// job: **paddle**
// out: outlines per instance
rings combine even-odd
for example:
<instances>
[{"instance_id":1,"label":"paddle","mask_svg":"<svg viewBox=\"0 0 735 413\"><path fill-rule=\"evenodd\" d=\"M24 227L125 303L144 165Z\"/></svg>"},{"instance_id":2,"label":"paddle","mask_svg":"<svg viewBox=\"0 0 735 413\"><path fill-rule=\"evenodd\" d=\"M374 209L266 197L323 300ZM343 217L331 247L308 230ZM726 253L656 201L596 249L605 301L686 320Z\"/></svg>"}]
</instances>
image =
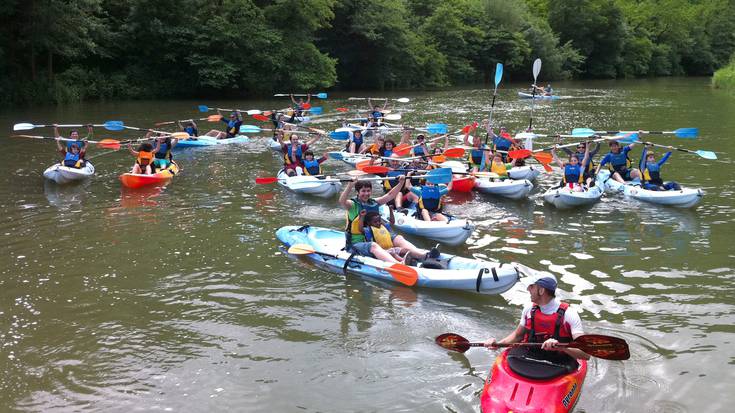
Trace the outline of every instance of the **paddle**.
<instances>
[{"instance_id":1,"label":"paddle","mask_svg":"<svg viewBox=\"0 0 735 413\"><path fill-rule=\"evenodd\" d=\"M261 128L255 125L242 125L239 130L240 133L257 133L265 131L276 131L280 130L285 133L292 134L321 134L322 131L318 130L308 131L302 131L279 129L273 129Z\"/></svg>"},{"instance_id":2,"label":"paddle","mask_svg":"<svg viewBox=\"0 0 735 413\"><path fill-rule=\"evenodd\" d=\"M404 98L406 97L400 98L373 98L353 97L349 97L348 100L365 100L369 99L374 100L389 100L396 101L402 103L407 103L411 100L408 98Z\"/></svg>"},{"instance_id":3,"label":"paddle","mask_svg":"<svg viewBox=\"0 0 735 413\"><path fill-rule=\"evenodd\" d=\"M410 286L415 285L418 280L418 274L415 269L403 264L398 263L394 263L389 266L381 268L385 270L397 281L405 285ZM316 253L323 256L327 256L339 259L339 257L335 255L321 252L317 252L314 248L307 244L294 244L286 251L290 254L297 255L307 255Z\"/></svg>"},{"instance_id":4,"label":"paddle","mask_svg":"<svg viewBox=\"0 0 735 413\"><path fill-rule=\"evenodd\" d=\"M490 115L488 121L488 130L492 130L492 121L494 109L494 105L496 100L498 86L502 78L503 72L503 63L497 63L496 66L495 76L494 83L495 85L493 93L493 99L492 99ZM486 146L488 142L489 133L486 137L485 142Z\"/></svg>"},{"instance_id":5,"label":"paddle","mask_svg":"<svg viewBox=\"0 0 735 413\"><path fill-rule=\"evenodd\" d=\"M222 117L223 116L216 114L218 115L211 115L205 118L201 118L197 119L196 120L200 121L217 122L221 121ZM159 122L154 124L156 126L160 126L165 125L174 124L178 122L189 122L194 120L195 119L187 119L185 120L167 121L163 122Z\"/></svg>"},{"instance_id":6,"label":"paddle","mask_svg":"<svg viewBox=\"0 0 735 413\"><path fill-rule=\"evenodd\" d=\"M608 360L628 360L630 356L629 348L627 342L623 339L616 337L594 334L587 334L578 337L569 343L560 343L556 346L579 349L592 356ZM445 333L436 337L435 342L440 346L449 350L463 353L472 347L484 347L484 343L480 342L469 342L466 338L454 333ZM536 347L540 347L542 343L497 343L495 347L519 347L523 346Z\"/></svg>"},{"instance_id":7,"label":"paddle","mask_svg":"<svg viewBox=\"0 0 735 413\"><path fill-rule=\"evenodd\" d=\"M581 136L588 135L598 135L607 134L605 135L630 133L649 134L674 135L680 138L696 138L698 135L698 128L680 128L673 131L595 131L589 128L575 128L572 132L573 135Z\"/></svg>"},{"instance_id":8,"label":"paddle","mask_svg":"<svg viewBox=\"0 0 735 413\"><path fill-rule=\"evenodd\" d=\"M534 79L532 95L531 110L531 115L529 121L529 125L528 130L531 131L532 127L533 115L535 103L535 97L537 85L537 78L540 72L542 63L541 59L538 58L534 61L532 71L533 69L533 77Z\"/></svg>"},{"instance_id":9,"label":"paddle","mask_svg":"<svg viewBox=\"0 0 735 413\"><path fill-rule=\"evenodd\" d=\"M91 126L98 127L103 127L108 130L113 131L120 131L124 129L123 122L121 121L108 121L102 124L94 124ZM55 125L51 124L37 125L29 123L18 123L13 126L13 131L30 130L35 128L46 127L52 127ZM83 127L88 125L85 124L60 124L56 127L62 127L66 128L73 127L78 128Z\"/></svg>"},{"instance_id":10,"label":"paddle","mask_svg":"<svg viewBox=\"0 0 735 413\"><path fill-rule=\"evenodd\" d=\"M285 181L290 178L309 177L324 177L328 175L302 175L290 176L286 178L270 177L256 177L255 184L270 184L275 183L279 181ZM351 176L357 177L366 175L369 173L357 170L356 170L352 170L345 173L346 175ZM322 181L314 181L316 184Z\"/></svg>"},{"instance_id":11,"label":"paddle","mask_svg":"<svg viewBox=\"0 0 735 413\"><path fill-rule=\"evenodd\" d=\"M306 108L301 112L310 112L310 114L317 115L322 114L323 112L323 107L309 107L311 108Z\"/></svg>"},{"instance_id":12,"label":"paddle","mask_svg":"<svg viewBox=\"0 0 735 413\"><path fill-rule=\"evenodd\" d=\"M232 109L228 108L212 108L205 105L199 105L197 109L201 112L207 112L213 110L228 111L233 112L237 111L242 113L246 113L248 115L252 115L264 113L260 110L255 109L251 110Z\"/></svg>"},{"instance_id":13,"label":"paddle","mask_svg":"<svg viewBox=\"0 0 735 413\"><path fill-rule=\"evenodd\" d=\"M99 141L87 140L81 140L81 142L85 142L89 144L96 144L98 147L106 149L116 150L120 149L122 143L135 142L144 140L146 139L129 140L123 141L119 141L115 139L103 139ZM56 137L50 137L31 135L11 135L11 137L19 137L35 139L48 140L56 140ZM59 140L64 141L77 141L76 139L64 138L59 138Z\"/></svg>"},{"instance_id":14,"label":"paddle","mask_svg":"<svg viewBox=\"0 0 735 413\"><path fill-rule=\"evenodd\" d=\"M712 160L718 159L714 151L700 150L691 150L683 148L662 145L646 141L642 141L638 140L637 134L633 134L633 136L621 138L620 142L625 144L636 143L640 143L666 149L672 150L676 150L682 152L695 154L705 159Z\"/></svg>"},{"instance_id":15,"label":"paddle","mask_svg":"<svg viewBox=\"0 0 735 413\"><path fill-rule=\"evenodd\" d=\"M281 93L272 95L275 97L283 97L296 96L294 97L309 96L316 97L320 99L327 99L327 93L321 92L322 93L312 94L287 94Z\"/></svg>"}]
</instances>

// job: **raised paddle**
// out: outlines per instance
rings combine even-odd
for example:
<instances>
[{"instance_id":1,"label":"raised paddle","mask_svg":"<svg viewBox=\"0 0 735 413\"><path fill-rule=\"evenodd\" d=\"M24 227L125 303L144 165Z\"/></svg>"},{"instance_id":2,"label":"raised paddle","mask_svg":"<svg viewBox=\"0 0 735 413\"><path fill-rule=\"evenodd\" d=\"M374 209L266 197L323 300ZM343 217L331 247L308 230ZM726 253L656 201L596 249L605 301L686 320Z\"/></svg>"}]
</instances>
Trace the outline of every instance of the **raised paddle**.
<instances>
[{"instance_id":1,"label":"raised paddle","mask_svg":"<svg viewBox=\"0 0 735 413\"><path fill-rule=\"evenodd\" d=\"M195 120L199 121L217 122L221 121L222 117L222 116L218 114L216 115L211 115L205 118L200 118ZM155 123L154 125L156 126L160 126L174 124L178 122L189 122L194 121L194 119L186 119L184 120L168 121Z\"/></svg>"},{"instance_id":2,"label":"raised paddle","mask_svg":"<svg viewBox=\"0 0 735 413\"><path fill-rule=\"evenodd\" d=\"M316 97L320 99L327 99L327 93L321 92L322 93L312 94L289 94L281 93L272 95L275 97L286 97L293 96L297 97L308 96Z\"/></svg>"},{"instance_id":3,"label":"raised paddle","mask_svg":"<svg viewBox=\"0 0 735 413\"><path fill-rule=\"evenodd\" d=\"M626 144L635 143L639 143L670 150L676 150L682 152L695 154L705 159L712 160L718 159L714 151L700 150L691 150L677 147L662 145L646 141L642 141L638 140L637 134L632 134L632 136L620 139L620 142Z\"/></svg>"},{"instance_id":4,"label":"raised paddle","mask_svg":"<svg viewBox=\"0 0 735 413\"><path fill-rule=\"evenodd\" d=\"M319 130L307 131L301 131L281 129L275 129L261 128L255 125L242 125L239 130L240 133L259 133L265 131L282 131L289 134L320 134L323 132Z\"/></svg>"},{"instance_id":5,"label":"raised paddle","mask_svg":"<svg viewBox=\"0 0 735 413\"><path fill-rule=\"evenodd\" d=\"M97 127L103 127L108 130L113 131L120 131L124 129L123 122L121 121L108 121L102 124L92 124L92 126ZM35 128L46 127L53 127L53 124L47 124L39 125L28 123L18 123L13 126L14 131L30 130ZM70 128L71 127L78 128L83 127L88 125L84 124L60 124L56 127Z\"/></svg>"},{"instance_id":6,"label":"raised paddle","mask_svg":"<svg viewBox=\"0 0 735 413\"><path fill-rule=\"evenodd\" d=\"M383 97L377 98L373 98L353 97L349 97L348 100L365 100L369 99L374 100L389 100L396 101L402 103L407 103L411 100L408 98L404 98L406 97L400 98L381 98Z\"/></svg>"},{"instance_id":7,"label":"raised paddle","mask_svg":"<svg viewBox=\"0 0 735 413\"><path fill-rule=\"evenodd\" d=\"M397 281L405 285L410 286L415 285L418 280L418 274L415 269L403 264L397 263L390 264L386 262L386 266L381 268L391 274L392 277ZM314 248L307 244L293 244L287 251L289 254L298 255L318 254L324 256L340 259L340 257L330 254L316 251Z\"/></svg>"},{"instance_id":8,"label":"raised paddle","mask_svg":"<svg viewBox=\"0 0 735 413\"><path fill-rule=\"evenodd\" d=\"M589 334L580 336L568 343L560 343L556 345L562 347L575 348L581 350L590 355L599 358L609 360L628 360L630 357L629 347L626 340L616 337L594 334ZM444 333L435 338L435 343L444 348L449 350L463 353L472 347L484 347L484 343L480 342L471 342L459 335L454 333ZM496 343L496 347L520 347L524 346L533 347L540 347L543 343Z\"/></svg>"},{"instance_id":9,"label":"raised paddle","mask_svg":"<svg viewBox=\"0 0 735 413\"><path fill-rule=\"evenodd\" d=\"M121 141L114 139L107 138L98 141L90 140L78 140L90 144L96 144L98 147L106 149L116 150L120 149L122 143L142 141L146 139L129 140ZM46 140L56 140L56 137L50 137L31 135L11 135L11 137L19 137L35 139ZM59 140L64 141L77 141L76 139L64 138L58 138Z\"/></svg>"},{"instance_id":10,"label":"raised paddle","mask_svg":"<svg viewBox=\"0 0 735 413\"><path fill-rule=\"evenodd\" d=\"M534 61L532 70L534 80L533 85L532 97L531 108L531 115L529 120L529 124L528 131L532 131L533 111L534 113L535 99L537 78L541 70L542 62L540 58L538 58Z\"/></svg>"},{"instance_id":11,"label":"raised paddle","mask_svg":"<svg viewBox=\"0 0 735 413\"><path fill-rule=\"evenodd\" d=\"M698 128L680 128L673 131L595 131L589 128L574 128L571 135L578 136L605 135L623 134L630 133L648 134L669 135L675 135L676 137L683 138L692 139L697 137L699 132Z\"/></svg>"},{"instance_id":12,"label":"raised paddle","mask_svg":"<svg viewBox=\"0 0 735 413\"><path fill-rule=\"evenodd\" d=\"M493 93L493 99L492 99L490 115L488 121L488 129L491 129L493 124L492 123L493 118L494 106L497 94L497 89L500 82L502 78L503 72L503 63L497 63L496 66L494 84L495 85ZM485 140L485 144L487 144L487 139L488 141L489 133ZM464 132L467 133L469 132Z\"/></svg>"}]
</instances>

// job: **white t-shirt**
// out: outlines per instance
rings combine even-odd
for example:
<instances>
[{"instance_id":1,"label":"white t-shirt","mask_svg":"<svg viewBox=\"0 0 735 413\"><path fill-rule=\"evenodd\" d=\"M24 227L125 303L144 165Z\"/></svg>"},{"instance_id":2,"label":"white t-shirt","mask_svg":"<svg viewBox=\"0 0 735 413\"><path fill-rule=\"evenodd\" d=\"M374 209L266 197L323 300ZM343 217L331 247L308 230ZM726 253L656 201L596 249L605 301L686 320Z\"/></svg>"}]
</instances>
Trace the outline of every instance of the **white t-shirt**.
<instances>
[{"instance_id":1,"label":"white t-shirt","mask_svg":"<svg viewBox=\"0 0 735 413\"><path fill-rule=\"evenodd\" d=\"M563 323L568 325L573 338L584 334L581 319L576 310L570 306L565 310ZM555 298L545 305L540 306L540 311L544 314L549 315L554 313L558 310L561 303L557 298ZM527 320L534 305L533 302L524 308L520 320L520 326L525 327Z\"/></svg>"}]
</instances>

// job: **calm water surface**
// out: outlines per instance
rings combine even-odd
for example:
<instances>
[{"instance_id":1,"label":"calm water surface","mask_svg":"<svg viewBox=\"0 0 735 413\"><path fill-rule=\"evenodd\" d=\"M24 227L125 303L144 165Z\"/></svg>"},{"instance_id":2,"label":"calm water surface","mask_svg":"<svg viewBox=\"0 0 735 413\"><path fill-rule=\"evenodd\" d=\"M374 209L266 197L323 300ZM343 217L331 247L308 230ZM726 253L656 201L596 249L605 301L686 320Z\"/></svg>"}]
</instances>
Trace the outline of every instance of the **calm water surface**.
<instances>
[{"instance_id":1,"label":"calm water surface","mask_svg":"<svg viewBox=\"0 0 735 413\"><path fill-rule=\"evenodd\" d=\"M409 289L328 273L282 255L273 231L284 225L342 226L343 216L335 200L304 199L272 186L255 186L256 176L274 176L280 163L259 138L239 147L181 151L175 154L184 172L164 189L122 192L117 176L131 166L134 159L124 151L109 153L91 149L98 175L84 184L60 187L43 181L42 171L56 160L53 142L8 137L15 122L61 123L115 120L144 127L158 121L199 116L195 105L253 108L287 106L276 100L232 102L194 101L92 103L71 107L6 110L0 114L0 129L5 132L0 160L6 171L0 179L0 367L0 411L295 411L318 412L367 411L477 411L483 382L496 353L481 349L453 355L433 345L434 336L451 330L474 340L504 335L514 328L528 294L519 286L500 296ZM586 211L560 212L544 205L539 195L559 178L542 174L529 201L501 201L479 195L452 198L448 211L471 218L478 228L465 245L444 250L502 261L516 261L558 275L562 297L579 308L587 331L624 337L631 345L632 360L621 363L593 359L577 412L677 412L728 411L735 402L735 297L735 212L733 167L735 98L710 89L708 79L667 79L657 80L555 83L564 99L535 105L534 124L539 133L561 133L576 128L672 130L681 127L700 127L698 140L656 137L656 142L717 151L718 162L676 152L664 169L665 177L707 191L703 203L691 210L668 209L609 197ZM479 88L408 94L412 102L402 106L406 123L443 122L457 128L487 115L489 90ZM494 118L516 131L528 124L530 104L514 97L523 84L501 85ZM322 102L325 108L353 105L343 94ZM132 137L136 135L98 130L98 137ZM336 149L340 144L325 139L317 149ZM345 165L330 160L329 170L347 170ZM50 136L50 129L33 131Z\"/></svg>"}]
</instances>

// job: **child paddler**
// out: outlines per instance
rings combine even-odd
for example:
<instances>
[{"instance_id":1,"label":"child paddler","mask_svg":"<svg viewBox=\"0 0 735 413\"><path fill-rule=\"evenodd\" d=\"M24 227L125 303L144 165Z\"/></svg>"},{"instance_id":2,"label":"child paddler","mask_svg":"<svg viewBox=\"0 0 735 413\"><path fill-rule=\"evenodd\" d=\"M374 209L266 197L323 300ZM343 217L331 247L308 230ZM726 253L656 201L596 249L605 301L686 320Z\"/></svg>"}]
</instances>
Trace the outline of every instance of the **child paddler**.
<instances>
[{"instance_id":1,"label":"child paddler","mask_svg":"<svg viewBox=\"0 0 735 413\"><path fill-rule=\"evenodd\" d=\"M666 152L661 160L657 162L655 160L655 156L653 152L648 151L648 147L644 147L639 165L639 167L642 173L643 188L649 190L677 190L681 189L680 185L674 181L664 183L661 177L660 172L663 165L668 160L672 153L671 151ZM668 148L673 149L670 145Z\"/></svg>"},{"instance_id":2,"label":"child paddler","mask_svg":"<svg viewBox=\"0 0 735 413\"><path fill-rule=\"evenodd\" d=\"M179 143L177 138L172 139L170 135L157 136L157 145L158 149L155 153L155 158L153 162L153 169L162 170L167 168L173 160L172 153L172 149Z\"/></svg>"},{"instance_id":3,"label":"child paddler","mask_svg":"<svg viewBox=\"0 0 735 413\"><path fill-rule=\"evenodd\" d=\"M572 191L579 192L585 191L583 185L585 182L584 171L589 162L589 145L585 145L585 149L584 156L581 163L575 154L570 154L568 163L566 163L557 157L556 151L556 147L552 148L551 153L554 161L559 165L563 172L563 177L559 187L569 186ZM588 178L587 183L588 187L591 182L591 178Z\"/></svg>"},{"instance_id":4,"label":"child paddler","mask_svg":"<svg viewBox=\"0 0 735 413\"><path fill-rule=\"evenodd\" d=\"M290 94L290 98L293 104L294 116L299 117L301 117L305 108L306 104L309 104L311 99L311 94L307 94L307 99L305 103L302 97L300 97L298 101L296 101L293 94Z\"/></svg>"},{"instance_id":5,"label":"child paddler","mask_svg":"<svg viewBox=\"0 0 735 413\"><path fill-rule=\"evenodd\" d=\"M387 203L396 197L405 181L405 175L399 178L399 184L386 194L378 198L372 198L372 184L368 181L358 181L356 177L346 185L340 196L339 201L340 205L347 211L345 233L346 239L345 250L352 253L365 256L371 256L383 260L391 260L392 256L375 242L368 242L364 234L361 230L359 220L361 211L372 212L379 212L379 206ZM349 195L354 187L358 195L350 199Z\"/></svg>"},{"instance_id":6,"label":"child paddler","mask_svg":"<svg viewBox=\"0 0 735 413\"><path fill-rule=\"evenodd\" d=\"M399 156L396 154L392 154L386 165L392 170L390 170L384 174L379 174L379 176L383 176L390 179L382 180L382 185L385 193L389 193L393 188L399 185L402 185L401 191L396 196L393 200L389 201L387 205L392 205L399 209L406 207L412 202L412 195L409 191L407 186L399 183L399 177L406 174L406 169L401 167L401 162ZM376 158L373 158L371 161L372 164Z\"/></svg>"},{"instance_id":7,"label":"child paddler","mask_svg":"<svg viewBox=\"0 0 735 413\"><path fill-rule=\"evenodd\" d=\"M391 208L390 217L390 223L385 223L378 212L372 211L368 212L364 210L360 212L359 225L363 232L367 241L377 243L381 249L388 253L388 257L378 253L383 257L379 259L392 263L404 262L407 255L417 259L423 259L427 257L428 251L418 248L407 240L402 235L397 235L392 231L391 226L394 222L392 210Z\"/></svg>"},{"instance_id":8,"label":"child paddler","mask_svg":"<svg viewBox=\"0 0 735 413\"><path fill-rule=\"evenodd\" d=\"M483 171L489 163L489 152L486 145L482 143L482 141L479 136L474 136L472 141L470 143L471 133L477 129L474 125L468 129L464 136L463 142L465 146L470 146L473 148L468 151L468 158L467 160L470 167L470 171L473 172Z\"/></svg>"},{"instance_id":9,"label":"child paddler","mask_svg":"<svg viewBox=\"0 0 735 413\"><path fill-rule=\"evenodd\" d=\"M416 142L411 149L410 154L413 157L418 156L425 157L430 156L431 153L425 141L425 137L423 134L419 134L416 138Z\"/></svg>"},{"instance_id":10,"label":"child paddler","mask_svg":"<svg viewBox=\"0 0 735 413\"><path fill-rule=\"evenodd\" d=\"M181 122L177 122L182 131L186 132L189 136L189 139L194 140L198 137L198 129L196 124L194 120L188 120L185 127Z\"/></svg>"},{"instance_id":11,"label":"child paddler","mask_svg":"<svg viewBox=\"0 0 735 413\"><path fill-rule=\"evenodd\" d=\"M128 142L128 150L137 158L131 172L134 174L153 174L152 165L155 156L154 154L161 148L159 143L156 139L156 144L155 148L150 142L144 142L138 147L137 151L132 149L132 144ZM150 138L153 133L149 131L146 136L146 138Z\"/></svg>"},{"instance_id":12,"label":"child paddler","mask_svg":"<svg viewBox=\"0 0 735 413\"><path fill-rule=\"evenodd\" d=\"M626 146L621 149L620 143L615 140L609 142L610 152L603 157L595 173L596 175L603 166L609 164L609 168L611 172L611 178L621 183L641 178L640 170L636 169L630 169L631 163L627 153L634 147L635 143L632 143Z\"/></svg>"},{"instance_id":13,"label":"child paddler","mask_svg":"<svg viewBox=\"0 0 735 413\"><path fill-rule=\"evenodd\" d=\"M449 221L448 217L442 213L442 198L447 195L451 188L451 181L448 186L443 184L437 185L427 180L423 185L419 186L412 185L411 180L407 180L406 185L413 194L418 197L417 204L420 218L426 221Z\"/></svg>"},{"instance_id":14,"label":"child paddler","mask_svg":"<svg viewBox=\"0 0 735 413\"><path fill-rule=\"evenodd\" d=\"M320 158L316 159L314 154L312 150L308 150L304 152L304 157L302 161L302 175L317 176L320 180L325 178L322 176L323 172L321 166L323 162L327 161L328 157L327 153L323 154Z\"/></svg>"},{"instance_id":15,"label":"child paddler","mask_svg":"<svg viewBox=\"0 0 735 413\"><path fill-rule=\"evenodd\" d=\"M507 162L507 152L518 146L518 142L508 133L506 127L500 127L499 133L497 136L491 129L489 132L492 136L493 151L501 151L503 162Z\"/></svg>"},{"instance_id":16,"label":"child paddler","mask_svg":"<svg viewBox=\"0 0 735 413\"><path fill-rule=\"evenodd\" d=\"M589 161L586 163L584 171L584 179L590 178L594 178L592 172L595 168L593 159L595 155L599 152L600 146L600 141L595 142L595 148L589 151ZM575 155L581 165L589 144L590 143L585 142L579 142L576 147L576 151L574 152L567 148L561 148L568 156Z\"/></svg>"},{"instance_id":17,"label":"child paddler","mask_svg":"<svg viewBox=\"0 0 735 413\"><path fill-rule=\"evenodd\" d=\"M364 143L364 138L361 130L358 129L350 133L350 137L345 149L347 152L354 153L363 153L366 151L366 147Z\"/></svg>"},{"instance_id":18,"label":"child paddler","mask_svg":"<svg viewBox=\"0 0 735 413\"><path fill-rule=\"evenodd\" d=\"M289 141L286 145L283 141L280 133L278 137L281 144L284 162L284 170L290 177L299 174L299 169L302 169L302 161L304 154L309 148L313 144L321 137L317 135L305 144L301 144L299 141L299 136L296 134L292 134L288 137Z\"/></svg>"},{"instance_id":19,"label":"child paddler","mask_svg":"<svg viewBox=\"0 0 735 413\"><path fill-rule=\"evenodd\" d=\"M499 152L495 152L492 156L491 161L489 165L489 171L498 175L499 175L500 179L506 179L510 177L508 171L513 167L518 165L520 159L513 159L513 161L509 163L504 162L502 154Z\"/></svg>"},{"instance_id":20,"label":"child paddler","mask_svg":"<svg viewBox=\"0 0 735 413\"><path fill-rule=\"evenodd\" d=\"M80 148L80 144L76 141L72 141L70 146L61 144L61 137L57 137L56 140L58 150L62 157L61 165L73 168L83 168L85 163L84 156L86 145Z\"/></svg>"},{"instance_id":21,"label":"child paddler","mask_svg":"<svg viewBox=\"0 0 735 413\"><path fill-rule=\"evenodd\" d=\"M62 155L66 156L66 154L71 152L73 145L76 145L80 153L80 159L83 161L86 154L87 144L86 140L93 136L93 127L90 123L87 126L88 133L86 137L80 138L78 130L74 129L70 131L69 140L66 141L66 148ZM61 135L58 128L58 124L54 124L54 133L57 140L57 144L61 139ZM82 161L80 168L84 166L84 162ZM69 162L70 164L73 162Z\"/></svg>"}]
</instances>

